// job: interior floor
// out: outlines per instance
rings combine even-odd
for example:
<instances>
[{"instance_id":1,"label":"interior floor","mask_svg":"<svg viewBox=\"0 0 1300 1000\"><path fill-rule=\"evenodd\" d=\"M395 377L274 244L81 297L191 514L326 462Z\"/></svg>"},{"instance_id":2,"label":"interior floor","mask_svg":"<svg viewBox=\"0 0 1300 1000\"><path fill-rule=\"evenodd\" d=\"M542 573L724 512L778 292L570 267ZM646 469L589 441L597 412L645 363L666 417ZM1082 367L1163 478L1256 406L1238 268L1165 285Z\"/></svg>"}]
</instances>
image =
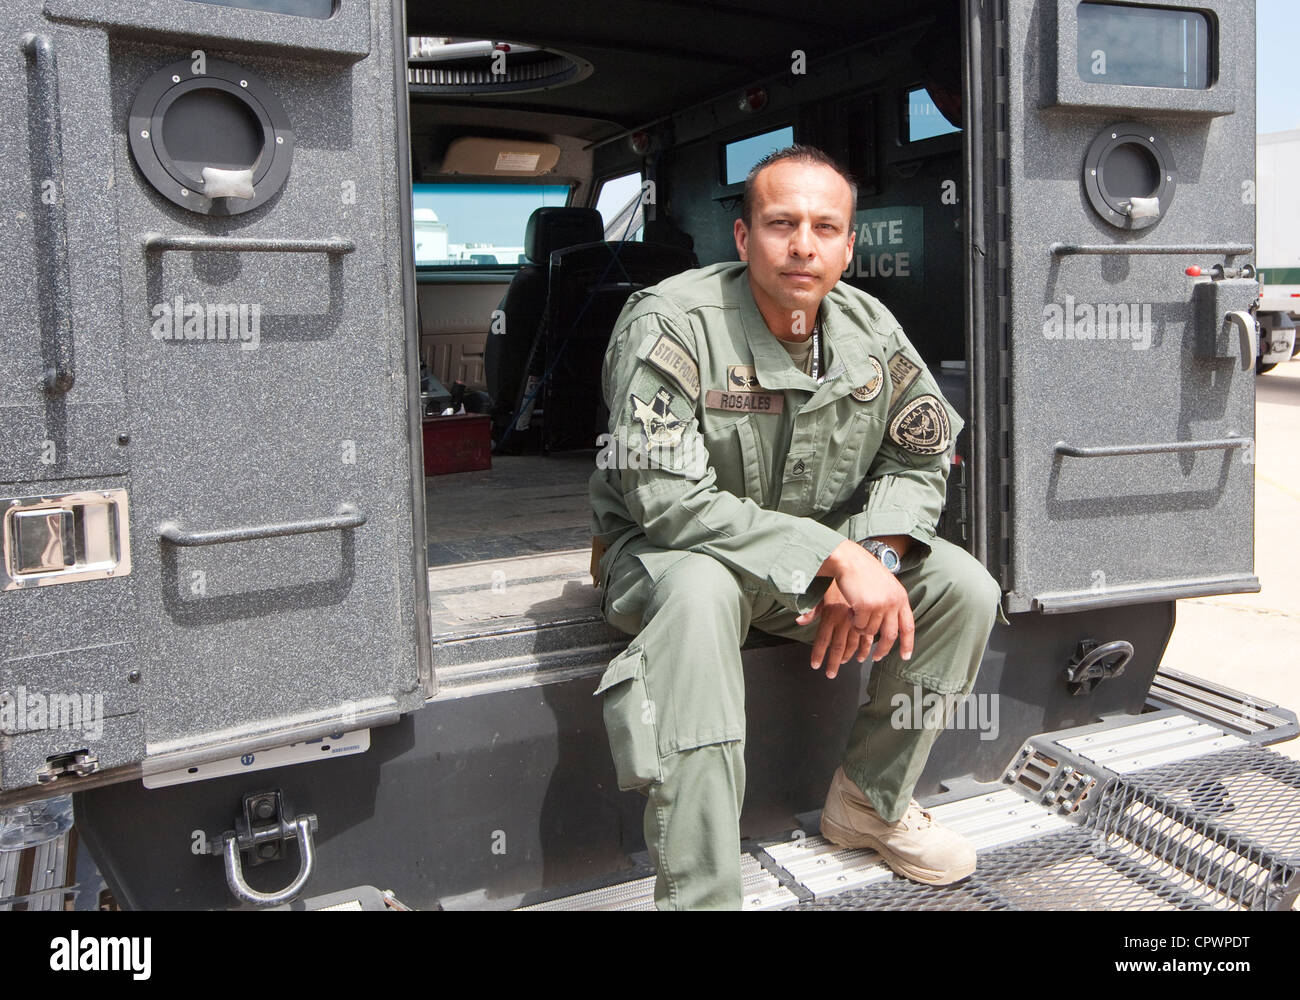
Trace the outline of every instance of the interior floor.
<instances>
[{"instance_id":1,"label":"interior floor","mask_svg":"<svg viewBox=\"0 0 1300 1000\"><path fill-rule=\"evenodd\" d=\"M587 482L593 468L594 452L580 452L545 456L493 456L491 469L425 478L431 625L434 636L452 634L498 620L523 619L540 622L582 613L597 616L599 600L589 573L591 532Z\"/></svg>"},{"instance_id":2,"label":"interior floor","mask_svg":"<svg viewBox=\"0 0 1300 1000\"><path fill-rule=\"evenodd\" d=\"M503 559L559 550L590 547L590 509L588 499L588 479L594 468L594 451L552 455L492 456L492 469L426 477L425 486L429 567L483 560Z\"/></svg>"}]
</instances>

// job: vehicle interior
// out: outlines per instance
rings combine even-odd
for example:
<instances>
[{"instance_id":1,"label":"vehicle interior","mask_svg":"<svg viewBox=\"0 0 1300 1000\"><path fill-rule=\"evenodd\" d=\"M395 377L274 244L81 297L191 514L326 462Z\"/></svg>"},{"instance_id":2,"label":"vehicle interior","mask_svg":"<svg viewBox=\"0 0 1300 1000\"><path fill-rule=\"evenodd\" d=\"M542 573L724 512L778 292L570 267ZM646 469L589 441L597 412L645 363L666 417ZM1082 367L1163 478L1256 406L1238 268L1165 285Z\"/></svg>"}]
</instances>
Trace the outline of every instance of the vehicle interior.
<instances>
[{"instance_id":1,"label":"vehicle interior","mask_svg":"<svg viewBox=\"0 0 1300 1000\"><path fill-rule=\"evenodd\" d=\"M644 0L612 6L581 0L563 5L561 17L517 0L408 4L410 142L423 399L425 480L432 629L435 639L600 614L589 571L590 519L586 487L608 419L599 395L601 362L614 322L628 295L687 268L738 259L732 234L745 174L762 155L793 142L818 145L846 165L859 183L855 261L842 279L876 296L894 313L954 407L968 419L964 176L961 37L958 0L901 0L852 6L816 0L793 7L768 0L694 3ZM960 436L941 533L968 548L968 431Z\"/></svg>"}]
</instances>

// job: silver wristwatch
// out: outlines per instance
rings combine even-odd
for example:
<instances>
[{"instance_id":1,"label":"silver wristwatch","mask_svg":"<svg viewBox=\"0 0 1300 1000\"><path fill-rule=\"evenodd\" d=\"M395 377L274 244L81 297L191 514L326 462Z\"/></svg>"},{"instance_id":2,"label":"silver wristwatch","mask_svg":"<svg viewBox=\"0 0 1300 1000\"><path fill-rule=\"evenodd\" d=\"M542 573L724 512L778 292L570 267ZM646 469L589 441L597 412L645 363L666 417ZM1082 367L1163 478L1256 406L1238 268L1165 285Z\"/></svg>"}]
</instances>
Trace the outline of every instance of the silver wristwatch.
<instances>
[{"instance_id":1,"label":"silver wristwatch","mask_svg":"<svg viewBox=\"0 0 1300 1000\"><path fill-rule=\"evenodd\" d=\"M866 550L876 557L887 570L896 576L901 566L901 560L897 551L886 543L875 539L868 539L860 542Z\"/></svg>"}]
</instances>

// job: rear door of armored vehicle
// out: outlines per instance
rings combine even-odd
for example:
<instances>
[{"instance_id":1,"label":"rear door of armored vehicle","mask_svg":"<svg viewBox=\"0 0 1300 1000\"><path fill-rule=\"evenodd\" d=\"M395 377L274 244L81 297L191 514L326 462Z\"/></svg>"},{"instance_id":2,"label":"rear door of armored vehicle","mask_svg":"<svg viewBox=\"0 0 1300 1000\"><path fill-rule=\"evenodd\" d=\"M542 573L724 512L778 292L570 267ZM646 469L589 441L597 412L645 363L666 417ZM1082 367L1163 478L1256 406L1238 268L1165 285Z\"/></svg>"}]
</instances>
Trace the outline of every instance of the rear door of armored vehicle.
<instances>
[{"instance_id":1,"label":"rear door of armored vehicle","mask_svg":"<svg viewBox=\"0 0 1300 1000\"><path fill-rule=\"evenodd\" d=\"M989 130L984 139L984 373L993 392L983 435L989 457L978 517L990 568L1001 573L1008 611L1062 612L1259 589L1253 570L1254 282L1254 205L1253 6L1227 3L1112 3L1040 0L987 7L995 57L982 85Z\"/></svg>"},{"instance_id":2,"label":"rear door of armored vehicle","mask_svg":"<svg viewBox=\"0 0 1300 1000\"><path fill-rule=\"evenodd\" d=\"M133 4L107 0L7 4L0 16L5 41L3 171L3 281L5 430L0 459L4 557L1 687L13 716L0 752L4 792L36 786L57 793L75 773L82 781L177 769L232 756L251 766L262 748L395 719L432 693L423 551L415 542L422 519L413 363L411 262L401 6L380 0ZM58 718L36 716L40 705L62 705Z\"/></svg>"}]
</instances>

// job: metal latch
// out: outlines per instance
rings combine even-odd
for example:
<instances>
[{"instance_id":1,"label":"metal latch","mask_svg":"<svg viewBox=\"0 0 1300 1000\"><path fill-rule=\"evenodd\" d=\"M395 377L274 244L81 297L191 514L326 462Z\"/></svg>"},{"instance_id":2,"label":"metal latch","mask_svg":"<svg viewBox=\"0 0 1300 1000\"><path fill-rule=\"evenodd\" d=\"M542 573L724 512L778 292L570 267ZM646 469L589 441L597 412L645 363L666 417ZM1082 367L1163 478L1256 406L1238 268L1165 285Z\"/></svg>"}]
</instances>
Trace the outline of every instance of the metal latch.
<instances>
[{"instance_id":1,"label":"metal latch","mask_svg":"<svg viewBox=\"0 0 1300 1000\"><path fill-rule=\"evenodd\" d=\"M1079 641L1075 654L1065 669L1066 680L1072 695L1076 696L1088 694L1103 680L1122 675L1134 653L1131 643L1123 640L1116 640L1102 644L1090 639Z\"/></svg>"},{"instance_id":2,"label":"metal latch","mask_svg":"<svg viewBox=\"0 0 1300 1000\"><path fill-rule=\"evenodd\" d=\"M126 575L131 571L127 493L118 489L0 499L3 510L3 527L0 532L3 557L0 561L0 591Z\"/></svg>"},{"instance_id":3,"label":"metal latch","mask_svg":"<svg viewBox=\"0 0 1300 1000\"><path fill-rule=\"evenodd\" d=\"M235 828L209 840L210 853L224 857L228 887L236 898L259 905L275 905L289 902L298 895L314 871L315 858L313 836L319 826L315 814L306 814L290 820L286 818L288 808L279 789L250 792L243 797L243 813L235 822ZM297 841L300 865L298 874L290 884L277 892L266 893L250 888L243 876L241 852L247 852L249 865L254 867L283 858L289 840Z\"/></svg>"},{"instance_id":4,"label":"metal latch","mask_svg":"<svg viewBox=\"0 0 1300 1000\"><path fill-rule=\"evenodd\" d=\"M43 784L51 782L65 776L74 776L83 777L98 771L100 766L98 756L85 749L49 757L46 764L35 772L36 781Z\"/></svg>"}]
</instances>

